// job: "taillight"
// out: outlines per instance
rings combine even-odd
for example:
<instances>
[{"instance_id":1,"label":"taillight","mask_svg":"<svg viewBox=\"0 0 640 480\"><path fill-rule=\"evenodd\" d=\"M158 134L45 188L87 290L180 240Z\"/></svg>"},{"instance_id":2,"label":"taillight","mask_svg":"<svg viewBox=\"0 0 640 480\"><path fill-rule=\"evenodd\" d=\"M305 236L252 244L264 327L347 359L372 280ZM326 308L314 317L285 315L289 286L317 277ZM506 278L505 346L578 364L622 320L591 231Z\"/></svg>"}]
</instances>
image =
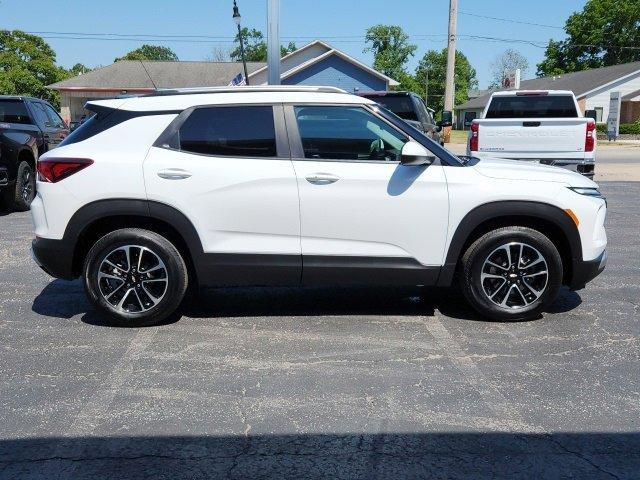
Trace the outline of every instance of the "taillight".
<instances>
[{"instance_id":1,"label":"taillight","mask_svg":"<svg viewBox=\"0 0 640 480\"><path fill-rule=\"evenodd\" d=\"M37 163L37 168L39 180L43 182L54 183L58 182L76 173L93 164L93 160L89 159L75 158L49 158L45 160L39 160Z\"/></svg>"},{"instance_id":2,"label":"taillight","mask_svg":"<svg viewBox=\"0 0 640 480\"><path fill-rule=\"evenodd\" d=\"M587 123L586 127L585 148L585 152L593 152L595 147L596 131L596 124L591 118Z\"/></svg>"},{"instance_id":3,"label":"taillight","mask_svg":"<svg viewBox=\"0 0 640 480\"><path fill-rule=\"evenodd\" d=\"M474 122L470 124L472 125L471 126L470 150L471 151L478 151L479 139L479 129L480 125Z\"/></svg>"}]
</instances>

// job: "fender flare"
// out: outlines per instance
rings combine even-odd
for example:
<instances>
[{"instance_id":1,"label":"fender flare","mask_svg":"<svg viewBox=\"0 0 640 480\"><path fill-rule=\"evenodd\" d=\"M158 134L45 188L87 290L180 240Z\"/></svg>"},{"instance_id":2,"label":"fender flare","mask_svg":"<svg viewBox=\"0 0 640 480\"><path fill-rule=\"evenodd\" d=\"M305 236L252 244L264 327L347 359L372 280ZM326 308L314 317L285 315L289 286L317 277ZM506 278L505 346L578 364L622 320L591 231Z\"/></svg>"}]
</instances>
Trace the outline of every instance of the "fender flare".
<instances>
[{"instance_id":1,"label":"fender flare","mask_svg":"<svg viewBox=\"0 0 640 480\"><path fill-rule=\"evenodd\" d=\"M81 235L93 224L97 221L111 217L128 216L144 217L150 220L159 220L171 226L183 238L196 269L203 252L203 247L199 236L193 224L183 213L171 206L158 202L141 199L107 199L92 202L81 207L70 219L65 230L62 240L56 243L64 246L65 251L61 253L61 260L65 259L66 264L62 269L66 275L57 275L63 278L75 278L78 274L74 271L75 257Z\"/></svg>"},{"instance_id":2,"label":"fender flare","mask_svg":"<svg viewBox=\"0 0 640 480\"><path fill-rule=\"evenodd\" d=\"M561 208L545 203L526 201L498 201L481 205L470 211L460 222L452 238L448 248L445 261L438 279L438 286L450 286L453 280L458 261L462 254L462 250L470 236L480 225L487 221L508 217L521 217L549 222L559 228L564 235L569 245L571 258L571 266L574 271L577 263L582 261L582 246L580 236L576 226L571 218Z\"/></svg>"}]
</instances>

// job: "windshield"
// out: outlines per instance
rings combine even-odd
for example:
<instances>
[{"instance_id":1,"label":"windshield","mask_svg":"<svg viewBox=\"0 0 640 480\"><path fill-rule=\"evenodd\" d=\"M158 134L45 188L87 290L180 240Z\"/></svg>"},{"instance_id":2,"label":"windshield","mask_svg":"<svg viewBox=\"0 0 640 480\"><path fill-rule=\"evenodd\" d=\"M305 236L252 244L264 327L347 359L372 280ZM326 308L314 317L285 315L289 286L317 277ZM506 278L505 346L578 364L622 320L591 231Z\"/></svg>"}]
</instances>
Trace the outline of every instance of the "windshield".
<instances>
[{"instance_id":1,"label":"windshield","mask_svg":"<svg viewBox=\"0 0 640 480\"><path fill-rule=\"evenodd\" d=\"M0 123L32 124L29 114L23 101L19 100L0 100Z\"/></svg>"},{"instance_id":2,"label":"windshield","mask_svg":"<svg viewBox=\"0 0 640 480\"><path fill-rule=\"evenodd\" d=\"M382 96L378 97L367 97L382 105L401 118L405 120L419 121L412 100L410 96Z\"/></svg>"},{"instance_id":3,"label":"windshield","mask_svg":"<svg viewBox=\"0 0 640 480\"><path fill-rule=\"evenodd\" d=\"M572 96L566 95L538 95L536 96L506 96L502 97L498 96L492 99L485 118L489 119L512 118L574 118L578 117L574 100Z\"/></svg>"}]
</instances>

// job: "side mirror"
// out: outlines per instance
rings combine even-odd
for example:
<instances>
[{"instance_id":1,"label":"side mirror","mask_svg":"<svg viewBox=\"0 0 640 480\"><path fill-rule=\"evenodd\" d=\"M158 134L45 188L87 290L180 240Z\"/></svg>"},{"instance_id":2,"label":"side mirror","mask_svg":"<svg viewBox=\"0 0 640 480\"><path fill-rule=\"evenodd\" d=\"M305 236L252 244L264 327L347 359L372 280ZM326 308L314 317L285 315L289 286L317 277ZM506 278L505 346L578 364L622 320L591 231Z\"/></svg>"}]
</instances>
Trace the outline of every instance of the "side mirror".
<instances>
[{"instance_id":1,"label":"side mirror","mask_svg":"<svg viewBox=\"0 0 640 480\"><path fill-rule=\"evenodd\" d=\"M437 158L423 146L417 142L413 141L409 141L403 146L401 154L401 164L407 166L423 166L432 164Z\"/></svg>"},{"instance_id":2,"label":"side mirror","mask_svg":"<svg viewBox=\"0 0 640 480\"><path fill-rule=\"evenodd\" d=\"M442 127L451 127L453 124L453 113L450 111L444 111L442 114L442 118L440 122L437 124Z\"/></svg>"},{"instance_id":3,"label":"side mirror","mask_svg":"<svg viewBox=\"0 0 640 480\"><path fill-rule=\"evenodd\" d=\"M597 113L595 109L591 110L586 110L585 113L585 118L590 118L594 120L595 121L597 121Z\"/></svg>"}]
</instances>

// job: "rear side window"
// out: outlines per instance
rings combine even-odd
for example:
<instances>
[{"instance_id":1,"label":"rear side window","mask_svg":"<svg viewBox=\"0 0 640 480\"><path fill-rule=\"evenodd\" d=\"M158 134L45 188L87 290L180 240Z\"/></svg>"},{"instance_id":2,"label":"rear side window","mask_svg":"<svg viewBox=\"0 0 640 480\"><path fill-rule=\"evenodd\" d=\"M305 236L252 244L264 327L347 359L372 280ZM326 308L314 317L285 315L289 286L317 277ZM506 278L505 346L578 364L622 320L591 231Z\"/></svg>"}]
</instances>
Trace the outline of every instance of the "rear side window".
<instances>
[{"instance_id":1,"label":"rear side window","mask_svg":"<svg viewBox=\"0 0 640 480\"><path fill-rule=\"evenodd\" d=\"M32 121L25 105L23 101L19 100L0 100L0 122L5 123L27 124L31 124Z\"/></svg>"},{"instance_id":2,"label":"rear side window","mask_svg":"<svg viewBox=\"0 0 640 480\"><path fill-rule=\"evenodd\" d=\"M277 157L276 138L273 113L273 108L269 106L233 106L231 107L205 107L195 109L179 128L180 149L188 152L218 156L259 157Z\"/></svg>"},{"instance_id":3,"label":"rear side window","mask_svg":"<svg viewBox=\"0 0 640 480\"><path fill-rule=\"evenodd\" d=\"M494 97L491 101L485 118L489 119L512 118L574 118L578 116L573 97L565 95L546 95L544 96L524 96Z\"/></svg>"}]
</instances>

